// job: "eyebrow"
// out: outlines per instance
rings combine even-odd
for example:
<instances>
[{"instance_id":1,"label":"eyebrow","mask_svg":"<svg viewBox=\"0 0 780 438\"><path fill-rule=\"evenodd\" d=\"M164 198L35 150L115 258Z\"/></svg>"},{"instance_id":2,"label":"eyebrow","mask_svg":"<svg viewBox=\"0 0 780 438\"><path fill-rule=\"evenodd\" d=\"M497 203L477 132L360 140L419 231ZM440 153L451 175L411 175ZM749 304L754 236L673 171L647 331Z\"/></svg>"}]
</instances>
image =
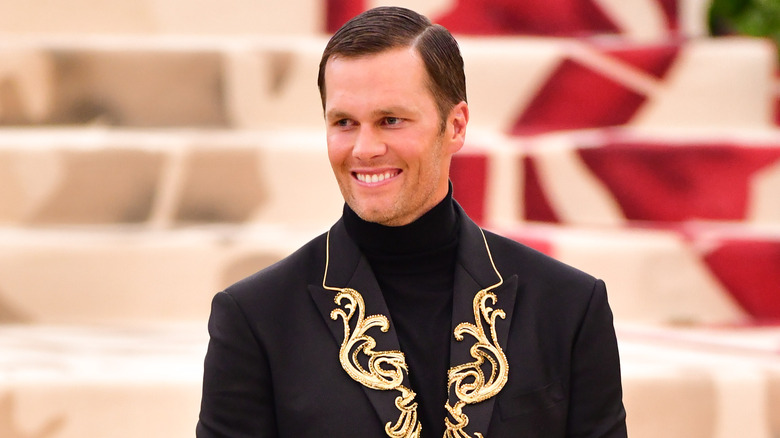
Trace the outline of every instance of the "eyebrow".
<instances>
[{"instance_id":1,"label":"eyebrow","mask_svg":"<svg viewBox=\"0 0 780 438\"><path fill-rule=\"evenodd\" d=\"M396 106L391 107L383 108L371 112L371 114L376 117L383 117L398 114L407 114L413 111L409 109L404 107ZM344 111L336 110L331 110L325 114L325 118L329 120L338 120L346 118L353 118L350 114Z\"/></svg>"},{"instance_id":2,"label":"eyebrow","mask_svg":"<svg viewBox=\"0 0 780 438\"><path fill-rule=\"evenodd\" d=\"M346 118L351 118L351 117L348 113L341 111L336 110L336 111L330 110L332 111L328 111L325 115L326 120L340 120Z\"/></svg>"},{"instance_id":3,"label":"eyebrow","mask_svg":"<svg viewBox=\"0 0 780 438\"><path fill-rule=\"evenodd\" d=\"M399 107L389 107L391 108L381 109L374 112L377 115L388 115L401 113L409 110Z\"/></svg>"}]
</instances>

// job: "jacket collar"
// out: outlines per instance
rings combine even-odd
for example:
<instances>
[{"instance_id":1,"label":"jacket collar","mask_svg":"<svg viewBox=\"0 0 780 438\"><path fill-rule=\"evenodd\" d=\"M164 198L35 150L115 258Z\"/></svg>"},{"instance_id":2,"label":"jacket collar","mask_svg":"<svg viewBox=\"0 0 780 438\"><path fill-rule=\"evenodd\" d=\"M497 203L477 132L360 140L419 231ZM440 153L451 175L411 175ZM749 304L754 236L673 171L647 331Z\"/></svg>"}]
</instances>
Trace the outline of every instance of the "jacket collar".
<instances>
[{"instance_id":1,"label":"jacket collar","mask_svg":"<svg viewBox=\"0 0 780 438\"><path fill-rule=\"evenodd\" d=\"M327 276L322 284L309 285L310 292L333 336L336 343L340 346L345 338L344 322L341 318L333 319L330 313L338 307L334 300L338 293L330 288L350 288L360 292L365 302L366 315L390 315L377 281L366 259L347 233L343 221L339 220L330 230L328 238ZM500 280L481 230L465 213L456 202L455 207L461 218L460 238L454 279L452 329L462 322L475 323L474 297L481 290L496 285ZM496 322L496 332L499 346L506 347L517 287L517 277L505 278L502 285L492 290L498 301L492 307L503 309L506 317ZM396 423L400 413L395 404L398 391L380 391L363 386L366 394L377 412L383 424ZM494 406L495 396L463 408L463 413L469 417L469 426L465 429L471 435L475 432L487 433ZM395 328L390 321L389 329L384 333L375 328L368 332L376 341L375 351L400 351L400 346ZM450 367L474 361L469 351L475 340L468 337L458 342L453 335L450 347ZM454 405L458 398L450 390L450 406ZM405 377L403 385L410 388L410 381Z\"/></svg>"},{"instance_id":2,"label":"jacket collar","mask_svg":"<svg viewBox=\"0 0 780 438\"><path fill-rule=\"evenodd\" d=\"M487 302L492 308L504 311L504 317L496 319L495 329L498 346L506 349L517 290L517 275L500 278L501 271L495 268L496 259L489 246L483 232L472 220L468 218L460 207L456 204L462 219L458 257L455 270L453 300L452 330L453 334L458 324L465 322L476 324L476 318L481 318L480 324L490 338L490 327L475 307L474 299L479 291L501 283L490 291L496 295L496 302ZM471 437L477 431L487 436L495 402L495 395L478 403L468 405L462 409L469 419L466 430ZM461 342L451 337L450 352L450 368L476 360L471 355L471 348L477 340L467 335ZM450 387L449 404L453 407L458 400ZM489 365L482 370L490 374Z\"/></svg>"}]
</instances>

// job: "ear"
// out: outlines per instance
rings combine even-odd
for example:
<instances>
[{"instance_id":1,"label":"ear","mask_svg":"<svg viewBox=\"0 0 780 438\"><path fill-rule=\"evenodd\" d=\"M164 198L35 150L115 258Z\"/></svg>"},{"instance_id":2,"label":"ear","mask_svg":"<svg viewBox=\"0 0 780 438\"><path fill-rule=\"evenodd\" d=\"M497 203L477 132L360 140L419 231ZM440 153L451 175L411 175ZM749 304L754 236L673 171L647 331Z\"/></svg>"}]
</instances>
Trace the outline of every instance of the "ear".
<instances>
[{"instance_id":1,"label":"ear","mask_svg":"<svg viewBox=\"0 0 780 438\"><path fill-rule=\"evenodd\" d=\"M466 129L469 118L469 109L467 104L465 101L461 101L451 109L447 121L447 126L446 135L450 145L449 152L453 154L461 149L465 142Z\"/></svg>"}]
</instances>

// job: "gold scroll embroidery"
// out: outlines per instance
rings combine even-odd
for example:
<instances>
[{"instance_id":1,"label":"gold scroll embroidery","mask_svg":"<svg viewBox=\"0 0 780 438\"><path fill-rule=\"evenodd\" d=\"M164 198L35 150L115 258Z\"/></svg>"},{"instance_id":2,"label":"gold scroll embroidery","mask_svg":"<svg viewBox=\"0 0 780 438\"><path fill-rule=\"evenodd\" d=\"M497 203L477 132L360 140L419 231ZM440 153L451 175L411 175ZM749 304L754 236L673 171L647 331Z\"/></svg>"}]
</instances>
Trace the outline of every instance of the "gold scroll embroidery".
<instances>
[{"instance_id":1,"label":"gold scroll embroidery","mask_svg":"<svg viewBox=\"0 0 780 438\"><path fill-rule=\"evenodd\" d=\"M457 341L463 341L465 334L471 335L477 342L471 347L470 352L475 361L450 368L448 375L448 386L456 395L458 400L453 407L448 401L445 407L455 421L454 424L449 418L445 419L446 429L444 438L466 438L470 437L464 430L468 423L468 417L461 411L465 405L477 403L495 396L504 386L508 378L508 362L505 355L498 342L495 327L497 317L505 318L505 313L500 309L494 309L488 306L488 301L495 304L497 300L495 294L486 290L481 290L474 298L474 312L476 324L466 322L458 324L454 333ZM482 325L483 320L487 322L490 330L490 340L486 334ZM487 379L482 366L489 363L490 374ZM482 438L482 434L478 432L474 436Z\"/></svg>"},{"instance_id":2,"label":"gold scroll embroidery","mask_svg":"<svg viewBox=\"0 0 780 438\"><path fill-rule=\"evenodd\" d=\"M371 389L380 390L396 390L401 393L395 400L396 408L401 412L396 423L388 422L385 426L386 435L395 438L419 438L422 428L417 417L416 393L403 385L404 373L409 371L402 351L375 351L376 340L366 332L375 326L385 333L390 329L387 317L380 315L365 316L365 304L362 296L356 289L331 287L326 285L329 260L329 236L328 232L323 288L338 292L334 300L338 307L330 315L333 320L342 319L344 323L344 339L340 348L339 359L343 368L352 379ZM483 238L491 264L499 279L498 283L478 292L473 301L475 323L463 322L456 327L454 334L457 341L464 341L466 333L475 338L476 342L469 350L474 361L451 368L448 373L448 388L459 398L453 407L448 401L445 407L455 421L445 418L446 430L443 438L471 438L465 430L469 420L462 410L467 404L479 403L494 396L502 389L508 378L508 364L505 354L498 343L495 326L497 318L505 318L504 310L491 308L488 303L496 305L497 296L491 291L504 282L495 265L483 232ZM482 367L487 363L491 367L487 379ZM483 321L489 326L490 338L485 331ZM474 437L483 438L482 433L476 432ZM354 332L350 327L354 317Z\"/></svg>"},{"instance_id":3,"label":"gold scroll embroidery","mask_svg":"<svg viewBox=\"0 0 780 438\"><path fill-rule=\"evenodd\" d=\"M389 422L384 426L388 436L402 438L416 438L420 436L421 426L417 418L415 393L403 385L404 371L408 372L403 353L399 351L374 351L376 340L365 333L372 327L377 327L383 332L387 332L389 328L388 319L382 315L365 316L365 304L360 293L350 288L341 288L335 298L336 305L342 306L343 301L348 301L342 308L333 309L330 317L335 320L341 317L344 322L344 340L340 348L339 357L342 367L352 379L372 389L381 390L397 390L402 393L395 400L395 405L402 412L395 424ZM368 358L366 368L359 362L361 352ZM350 333L350 322L357 313L354 332Z\"/></svg>"}]
</instances>

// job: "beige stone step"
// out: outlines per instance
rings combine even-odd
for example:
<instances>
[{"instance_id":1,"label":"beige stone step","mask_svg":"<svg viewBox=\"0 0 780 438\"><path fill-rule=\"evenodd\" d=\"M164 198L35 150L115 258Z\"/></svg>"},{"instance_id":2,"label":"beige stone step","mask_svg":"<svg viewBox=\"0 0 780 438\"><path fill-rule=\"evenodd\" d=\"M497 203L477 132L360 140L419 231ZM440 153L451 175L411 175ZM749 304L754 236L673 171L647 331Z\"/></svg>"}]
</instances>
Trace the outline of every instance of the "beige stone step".
<instances>
[{"instance_id":1,"label":"beige stone step","mask_svg":"<svg viewBox=\"0 0 780 438\"><path fill-rule=\"evenodd\" d=\"M672 328L660 326L620 325L616 327L618 333L629 436L640 438L671 437L714 438L739 437L771 438L780 434L780 423L776 414L780 409L780 327L740 327Z\"/></svg>"},{"instance_id":2,"label":"beige stone step","mask_svg":"<svg viewBox=\"0 0 780 438\"><path fill-rule=\"evenodd\" d=\"M314 34L324 29L325 2L320 0L287 0L283 3L264 1L240 0L204 1L194 2L183 0L140 0L129 2L118 0L27 0L22 2L10 1L0 2L0 33L5 36L23 34L78 34L130 34L153 35L160 34L229 35L256 34Z\"/></svg>"},{"instance_id":3,"label":"beige stone step","mask_svg":"<svg viewBox=\"0 0 780 438\"><path fill-rule=\"evenodd\" d=\"M163 438L192 437L198 414L203 360L207 339L204 324L126 326L0 325L0 409L6 421L0 423L1 436L44 436L48 438L134 437ZM780 372L777 346L780 341L779 328L674 328L639 325L617 325L622 363L624 394L630 436L640 438L723 438L739 436L771 438L780 433L780 425L775 414L780 407Z\"/></svg>"},{"instance_id":4,"label":"beige stone step","mask_svg":"<svg viewBox=\"0 0 780 438\"><path fill-rule=\"evenodd\" d=\"M213 295L234 282L282 258L316 235L328 229L314 227L306 232L278 226L258 226L252 227L212 227L208 229L142 230L131 228L48 230L0 229L0 322L53 323L117 323L167 321L205 321L208 316Z\"/></svg>"},{"instance_id":5,"label":"beige stone step","mask_svg":"<svg viewBox=\"0 0 780 438\"><path fill-rule=\"evenodd\" d=\"M340 214L342 200L327 159L324 133L318 130L203 130L195 129L117 130L94 127L90 128L48 128L0 129L0 225L142 224L245 223L328 224ZM756 224L780 224L780 207L774 197L780 187L780 131L773 129L654 130L643 128L626 128L619 130L589 131L520 138L477 130L469 133L466 147L454 157L452 169L455 196L475 219L486 224L516 223L528 220L541 221L552 214L562 224L581 226L621 226L638 221L724 220ZM643 185L621 183L621 169L623 163L643 171ZM585 164L585 153L602 166L599 173ZM721 169L729 172L699 171L698 163ZM719 199L720 186L729 189L725 203ZM666 177L669 171L675 175L674 183ZM624 212L622 202L634 209ZM643 163L641 156L654 158Z\"/></svg>"},{"instance_id":6,"label":"beige stone step","mask_svg":"<svg viewBox=\"0 0 780 438\"><path fill-rule=\"evenodd\" d=\"M0 424L0 436L11 438L37 436L49 438L146 437L172 438L193 436L198 413L203 362L208 336L204 322L190 325L153 324L142 326L104 326L0 325L0 410L3 420Z\"/></svg>"},{"instance_id":7,"label":"beige stone step","mask_svg":"<svg viewBox=\"0 0 780 438\"><path fill-rule=\"evenodd\" d=\"M688 236L675 230L632 228L602 228L566 227L535 224L493 227L497 232L545 252L555 258L605 280L612 309L616 321L668 324L736 324L752 320L753 316L737 300L729 287L722 282L707 262L707 252L718 248L718 231L706 238L700 238L695 234ZM774 228L764 236L771 242L780 242L780 228ZM770 285L776 284L777 275L765 272ZM773 263L771 258L763 262Z\"/></svg>"},{"instance_id":8,"label":"beige stone step","mask_svg":"<svg viewBox=\"0 0 780 438\"><path fill-rule=\"evenodd\" d=\"M133 127L193 126L265 129L322 129L322 111L315 80L325 40L322 36L292 37L102 37L8 38L0 46L0 124L98 124ZM607 43L597 41L519 37L489 38L463 38L461 42L469 88L473 129L516 133L619 125L691 127L767 127L773 124L775 50L766 40L734 38L642 43L620 40Z\"/></svg>"},{"instance_id":9,"label":"beige stone step","mask_svg":"<svg viewBox=\"0 0 780 438\"><path fill-rule=\"evenodd\" d=\"M0 4L0 33L9 34L44 33L48 34L123 33L154 34L176 33L197 34L252 34L321 32L337 16L343 20L365 9L387 3L379 1L299 0L281 3L236 0L192 3L182 0L140 0L132 3L115 0L60 0L56 1L31 0L21 3L11 2ZM616 26L619 36L630 39L653 40L679 35L699 37L707 34L706 23L709 3L705 0L677 0L666 14L663 0L646 0L627 2L615 0L601 0L592 6L599 10ZM475 16L470 4L451 0L418 0L414 2L403 2L436 21L444 17L466 18L450 29L455 32L473 30L473 26L464 25L467 20L496 21L491 33L529 33L529 27L521 18L518 28L512 27L513 17L533 16L544 5L504 3L497 5L497 9L484 9L485 15ZM554 24L571 24L570 10L563 5L558 13L562 16ZM550 33L585 34L589 31L587 18L583 18L581 28ZM552 21L558 18L554 14L544 17ZM500 19L508 15L507 21Z\"/></svg>"},{"instance_id":10,"label":"beige stone step","mask_svg":"<svg viewBox=\"0 0 780 438\"><path fill-rule=\"evenodd\" d=\"M203 320L207 316L212 295L230 284L280 259L328 228L256 224L251 226L218 226L164 229L115 227L92 229L39 229L3 228L0 232L0 322L66 323ZM679 233L663 230L619 229L579 229L545 226L521 226L496 230L605 280L616 320L685 324L733 324L752 320L753 315L741 306L726 283L722 283L705 259L706 252ZM766 285L776 284L776 279L766 272ZM772 260L761 254L763 264L771 268ZM742 291L741 299L752 298ZM755 315L770 318L774 313ZM774 301L769 308L776 309Z\"/></svg>"},{"instance_id":11,"label":"beige stone step","mask_svg":"<svg viewBox=\"0 0 780 438\"><path fill-rule=\"evenodd\" d=\"M0 130L0 224L15 225L119 224L126 223L153 226L194 223L239 223L256 222L294 224L329 224L340 215L343 202L328 163L324 134L299 132L287 133L248 131L117 131L94 129L40 129Z\"/></svg>"},{"instance_id":12,"label":"beige stone step","mask_svg":"<svg viewBox=\"0 0 780 438\"><path fill-rule=\"evenodd\" d=\"M326 40L320 37L204 37L175 35L156 37L110 36L76 37L12 37L0 41L0 93L0 125L65 124L140 127L244 127L278 129L285 126L322 128L322 110L316 85L318 64Z\"/></svg>"}]
</instances>

